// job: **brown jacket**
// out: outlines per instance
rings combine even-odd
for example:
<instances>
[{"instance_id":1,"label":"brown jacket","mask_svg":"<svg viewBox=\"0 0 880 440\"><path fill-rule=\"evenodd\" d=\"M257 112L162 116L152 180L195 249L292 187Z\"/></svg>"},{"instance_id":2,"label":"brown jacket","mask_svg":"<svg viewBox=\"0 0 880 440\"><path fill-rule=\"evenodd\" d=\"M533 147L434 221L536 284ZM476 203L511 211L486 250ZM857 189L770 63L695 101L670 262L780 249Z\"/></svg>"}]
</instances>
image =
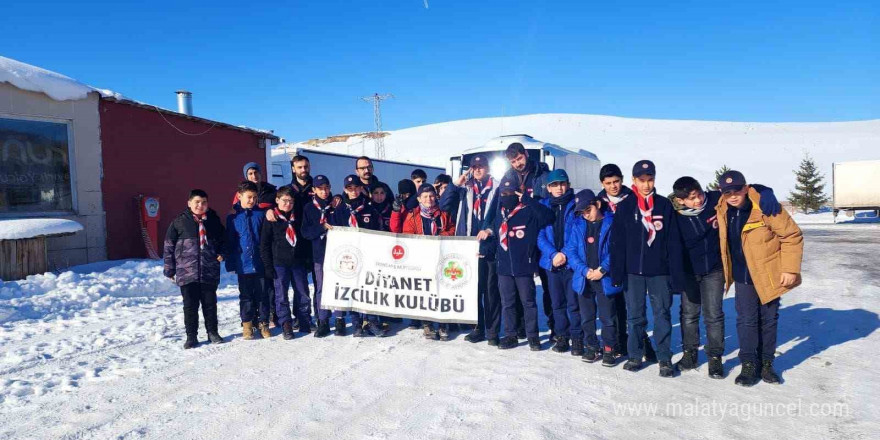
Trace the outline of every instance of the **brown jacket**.
<instances>
[{"instance_id":1,"label":"brown jacket","mask_svg":"<svg viewBox=\"0 0 880 440\"><path fill-rule=\"evenodd\" d=\"M743 229L742 235L743 251L750 274L762 303L765 304L779 297L801 283L800 271L803 254L803 238L801 230L785 210L774 216L765 216L759 207L760 194L755 190L750 188L748 194L752 207L751 213ZM719 230L722 262L725 276L725 292L733 283L731 258L727 238L727 196L722 196L716 207ZM789 288L783 287L779 283L783 272L797 274L796 284Z\"/></svg>"}]
</instances>

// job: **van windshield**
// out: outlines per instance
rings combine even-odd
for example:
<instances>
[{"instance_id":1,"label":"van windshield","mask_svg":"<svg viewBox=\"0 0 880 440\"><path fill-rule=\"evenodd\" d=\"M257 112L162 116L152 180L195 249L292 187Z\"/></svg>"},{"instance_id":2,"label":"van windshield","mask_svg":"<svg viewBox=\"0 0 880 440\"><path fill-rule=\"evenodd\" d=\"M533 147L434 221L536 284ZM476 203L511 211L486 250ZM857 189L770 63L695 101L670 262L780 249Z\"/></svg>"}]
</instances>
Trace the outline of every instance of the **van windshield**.
<instances>
[{"instance_id":1,"label":"van windshield","mask_svg":"<svg viewBox=\"0 0 880 440\"><path fill-rule=\"evenodd\" d=\"M461 172L462 174L467 173L471 158L477 154L482 154L486 156L490 165L490 174L497 179L501 179L504 174L510 167L503 150L496 151L492 151L466 154L462 155ZM531 161L540 162L540 149L525 149Z\"/></svg>"}]
</instances>

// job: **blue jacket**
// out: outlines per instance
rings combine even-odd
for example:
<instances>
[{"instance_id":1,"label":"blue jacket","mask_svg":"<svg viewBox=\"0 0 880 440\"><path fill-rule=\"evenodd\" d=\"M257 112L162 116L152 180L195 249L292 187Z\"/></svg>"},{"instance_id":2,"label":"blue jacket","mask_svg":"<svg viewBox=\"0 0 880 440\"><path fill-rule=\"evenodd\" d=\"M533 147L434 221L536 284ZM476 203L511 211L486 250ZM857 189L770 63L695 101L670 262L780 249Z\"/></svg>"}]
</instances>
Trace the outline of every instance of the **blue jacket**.
<instances>
[{"instance_id":1,"label":"blue jacket","mask_svg":"<svg viewBox=\"0 0 880 440\"><path fill-rule=\"evenodd\" d=\"M564 247L557 249L555 243L555 236L553 222L540 231L538 238L538 246L541 253L539 261L539 266L544 269L549 271L553 270L552 260L556 253L563 252L568 258L568 254L564 251ZM565 206L563 215L565 227L564 230L565 235L563 243L567 241L570 230L569 226L574 220L576 216L574 211L575 205L574 198ZM554 218L559 214L550 207L550 198L545 198L540 201L541 204L554 212Z\"/></svg>"},{"instance_id":2,"label":"blue jacket","mask_svg":"<svg viewBox=\"0 0 880 440\"><path fill-rule=\"evenodd\" d=\"M586 277L589 267L587 262L585 238L587 233L587 221L581 216L575 216L566 227L567 235L564 252L567 257L568 265L573 271L572 286L573 290L579 294L583 294L586 286ZM605 216L602 221L599 239L599 253L600 265L607 273L601 280L605 295L610 296L622 292L623 288L613 286L610 274L611 268L611 233L613 222L613 216Z\"/></svg>"},{"instance_id":3,"label":"blue jacket","mask_svg":"<svg viewBox=\"0 0 880 440\"><path fill-rule=\"evenodd\" d=\"M682 292L684 285L683 258L681 242L677 221L674 216L678 215L668 199L655 193L654 197L653 218L657 230L655 239L651 246L647 246L647 231L642 222L642 216L638 208L636 194L630 195L620 203L614 216L611 243L612 269L611 267L612 282L614 286L622 286L627 274L647 276L669 276L671 291Z\"/></svg>"},{"instance_id":4,"label":"blue jacket","mask_svg":"<svg viewBox=\"0 0 880 440\"><path fill-rule=\"evenodd\" d=\"M265 216L265 211L258 209L243 209L236 204L234 214L228 214L226 221L226 233L227 231L225 264L227 272L234 272L240 275L257 273L264 274L264 269L260 254L260 241L261 229Z\"/></svg>"},{"instance_id":5,"label":"blue jacket","mask_svg":"<svg viewBox=\"0 0 880 440\"><path fill-rule=\"evenodd\" d=\"M492 227L493 236L496 237L495 246L495 251L498 275L511 276L533 276L538 267L538 252L537 241L540 230L553 222L554 218L553 212L539 203L535 199L525 198L526 207L508 220L508 234L507 241L509 250L504 250L500 245L499 229L502 223L502 216L500 209Z\"/></svg>"}]
</instances>

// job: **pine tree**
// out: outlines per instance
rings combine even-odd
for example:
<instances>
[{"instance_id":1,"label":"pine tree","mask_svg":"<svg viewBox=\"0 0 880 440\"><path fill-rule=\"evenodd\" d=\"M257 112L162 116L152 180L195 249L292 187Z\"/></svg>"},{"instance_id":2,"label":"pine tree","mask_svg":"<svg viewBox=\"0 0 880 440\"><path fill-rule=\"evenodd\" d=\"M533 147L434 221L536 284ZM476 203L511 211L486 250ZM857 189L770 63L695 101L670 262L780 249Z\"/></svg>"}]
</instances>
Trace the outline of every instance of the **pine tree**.
<instances>
[{"instance_id":1,"label":"pine tree","mask_svg":"<svg viewBox=\"0 0 880 440\"><path fill-rule=\"evenodd\" d=\"M727 165L723 165L720 169L716 170L714 179L708 183L706 187L707 191L715 191L719 190L718 179L719 181L720 176L727 172L731 170Z\"/></svg>"},{"instance_id":2,"label":"pine tree","mask_svg":"<svg viewBox=\"0 0 880 440\"><path fill-rule=\"evenodd\" d=\"M794 206L806 213L810 211L815 211L822 207L828 201L828 197L824 193L825 184L824 177L819 171L813 159L806 153L804 158L801 162L798 170L793 171L796 177L795 191L792 191L789 197L789 202Z\"/></svg>"}]
</instances>

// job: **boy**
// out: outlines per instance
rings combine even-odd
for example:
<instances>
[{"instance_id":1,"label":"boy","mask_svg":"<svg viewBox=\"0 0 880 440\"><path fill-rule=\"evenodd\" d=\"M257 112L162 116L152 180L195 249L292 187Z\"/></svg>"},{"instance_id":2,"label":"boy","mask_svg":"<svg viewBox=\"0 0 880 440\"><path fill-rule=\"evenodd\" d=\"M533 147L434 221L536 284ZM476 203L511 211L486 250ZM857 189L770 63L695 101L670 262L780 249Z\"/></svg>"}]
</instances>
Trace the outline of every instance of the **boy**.
<instances>
[{"instance_id":1,"label":"boy","mask_svg":"<svg viewBox=\"0 0 880 440\"><path fill-rule=\"evenodd\" d=\"M414 169L411 174L411 180L415 188L420 188L422 184L426 183L427 179L427 175L425 171L421 169Z\"/></svg>"},{"instance_id":2,"label":"boy","mask_svg":"<svg viewBox=\"0 0 880 440\"><path fill-rule=\"evenodd\" d=\"M201 303L207 336L212 343L224 343L223 338L218 334L217 303L216 291L220 280L220 264L223 260L224 229L216 212L208 207L208 196L203 190L194 189L190 192L187 204L188 208L173 220L167 231L164 243L164 275L174 281L180 288L183 299L184 317L186 335L185 350L198 346L198 310Z\"/></svg>"},{"instance_id":3,"label":"boy","mask_svg":"<svg viewBox=\"0 0 880 440\"><path fill-rule=\"evenodd\" d=\"M538 257L537 242L538 232L554 221L553 212L539 203L536 199L517 192L518 186L514 180L504 178L499 189L499 208L491 227L483 231L478 238L484 240L492 236L497 237L496 256L499 289L501 293L504 335L499 345L499 349L509 349L518 345L517 330L517 317L515 300L518 296L523 303L525 329L529 346L532 351L539 351L541 347L538 332L536 297L536 289L533 276L537 268Z\"/></svg>"},{"instance_id":4,"label":"boy","mask_svg":"<svg viewBox=\"0 0 880 440\"><path fill-rule=\"evenodd\" d=\"M392 201L388 196L385 187L381 186L376 186L371 193L371 198L373 206L379 213L382 222L382 231L390 231L390 222L392 211Z\"/></svg>"},{"instance_id":5,"label":"boy","mask_svg":"<svg viewBox=\"0 0 880 440\"><path fill-rule=\"evenodd\" d=\"M277 190L275 202L277 207L272 209L276 221L267 223L263 225L260 238L260 253L267 277L273 279L275 296L274 301L276 316L281 327L284 339L288 340L294 338L292 327L291 311L287 293L295 272L300 271L304 273L308 270L296 256L296 247L302 245L297 231L294 214L294 198L293 189L288 185ZM305 324L310 321L309 311L310 301L308 289L294 296L295 303L294 308L298 321ZM300 329L309 329L304 324Z\"/></svg>"},{"instance_id":6,"label":"boy","mask_svg":"<svg viewBox=\"0 0 880 440\"><path fill-rule=\"evenodd\" d=\"M640 160L633 167L633 194L627 197L617 205L612 228L612 286L624 288L629 335L641 335L646 332L646 297L649 296L654 319L654 335L659 363L659 373L661 377L672 377L675 371L671 358L671 315L672 291L681 292L683 283L681 244L673 207L669 200L655 193L655 166L650 160ZM631 337L628 341L628 360L624 365L625 370L634 372L642 368L643 338Z\"/></svg>"},{"instance_id":7,"label":"boy","mask_svg":"<svg viewBox=\"0 0 880 440\"><path fill-rule=\"evenodd\" d=\"M239 203L227 217L226 257L225 261L227 271L236 273L238 277L240 314L243 330L243 339L248 340L254 339L253 319L258 318L260 335L265 339L271 336L269 329L270 311L269 299L265 281L265 272L259 252L259 244L264 215L263 211L255 208L257 200L258 188L253 182L245 181L238 186Z\"/></svg>"},{"instance_id":8,"label":"boy","mask_svg":"<svg viewBox=\"0 0 880 440\"><path fill-rule=\"evenodd\" d=\"M673 197L676 203L676 220L678 224L684 249L685 289L681 296L680 323L684 353L677 365L680 370L696 369L698 365L699 322L702 309L707 338L707 342L704 348L709 361L708 376L720 380L724 375L721 357L724 349L724 317L723 306L724 286L717 218L715 207L722 196L720 191L703 191L699 182L690 176L678 178L673 185ZM761 210L769 215L777 215L780 207L772 191L768 187L755 188L761 191Z\"/></svg>"},{"instance_id":9,"label":"boy","mask_svg":"<svg viewBox=\"0 0 880 440\"><path fill-rule=\"evenodd\" d=\"M612 285L609 274L611 266L610 241L613 217L603 215L603 201L589 189L578 192L575 198L575 216L567 227L570 231L566 240L565 253L568 257L568 264L574 274L570 286L576 294L579 302L583 331L587 336L587 349L583 356L584 361L592 363L600 359L604 367L613 367L619 357L618 351L620 327L625 326L625 320L620 318L618 312L624 299L621 293L623 289ZM597 308L601 325L601 349L596 334L596 322Z\"/></svg>"},{"instance_id":10,"label":"boy","mask_svg":"<svg viewBox=\"0 0 880 440\"><path fill-rule=\"evenodd\" d=\"M444 174L439 174L435 179L433 185L438 197L441 197L445 192L447 188L452 182L451 176Z\"/></svg>"},{"instance_id":11,"label":"boy","mask_svg":"<svg viewBox=\"0 0 880 440\"><path fill-rule=\"evenodd\" d=\"M761 365L760 377L766 383L779 384L780 379L773 368L777 337L778 313L781 296L800 284L800 270L803 253L803 238L801 230L785 210L774 216L765 215L761 207L761 194L747 184L744 177L740 172L732 170L720 175L718 183L723 196L716 206L719 228L721 254L725 280L725 292L733 283L736 288L735 303L737 314L737 331L740 345L739 356L742 363L741 372L735 380L736 385L751 386L758 382L757 364Z\"/></svg>"},{"instance_id":12,"label":"boy","mask_svg":"<svg viewBox=\"0 0 880 440\"><path fill-rule=\"evenodd\" d=\"M402 233L407 234L438 236L453 236L456 228L449 214L439 209L437 203L437 196L435 188L429 184L424 184L418 189L417 196L420 205L408 212L404 221ZM449 341L449 324L441 323L436 331L432 322L422 321L424 335L427 339Z\"/></svg>"},{"instance_id":13,"label":"boy","mask_svg":"<svg viewBox=\"0 0 880 440\"><path fill-rule=\"evenodd\" d=\"M378 212L373 208L369 199L363 192L363 183L357 175L349 175L344 180L343 186L344 192L340 198L334 200L335 207L331 214L329 223L333 226L342 226L375 230L381 230L381 220ZM388 333L380 324L378 316L365 314L357 312L351 312L354 331L353 337L362 337L365 330L377 337L383 337ZM337 332L344 323L343 318L337 316L336 321Z\"/></svg>"},{"instance_id":14,"label":"boy","mask_svg":"<svg viewBox=\"0 0 880 440\"><path fill-rule=\"evenodd\" d=\"M568 256L564 249L566 236L575 215L574 193L570 186L568 175L562 168L550 172L547 177L547 198L541 199L540 203L553 211L554 217L552 224L542 229L538 236L538 245L541 255L538 265L546 271L548 282L541 287L549 291L550 303L552 308L555 338L555 344L552 348L553 352L563 353L569 350L569 338L571 338L571 355L576 356L584 356L584 336L581 325L581 319L578 299L571 287L573 274L568 264ZM588 346L595 349L591 353L600 353L595 343L595 327L591 335L587 334ZM593 320L595 326L595 316Z\"/></svg>"},{"instance_id":15,"label":"boy","mask_svg":"<svg viewBox=\"0 0 880 440\"><path fill-rule=\"evenodd\" d=\"M329 323L331 316L330 310L318 308L321 301L323 277L323 267L326 245L326 232L333 227L328 222L333 209L331 202L332 197L329 179L323 175L317 175L313 181L314 195L310 204L304 206L302 233L303 237L312 242L312 257L314 264L314 292L318 325L314 336L320 338L330 334ZM341 312L333 313L337 318L335 331L337 335L345 336L345 323Z\"/></svg>"}]
</instances>

